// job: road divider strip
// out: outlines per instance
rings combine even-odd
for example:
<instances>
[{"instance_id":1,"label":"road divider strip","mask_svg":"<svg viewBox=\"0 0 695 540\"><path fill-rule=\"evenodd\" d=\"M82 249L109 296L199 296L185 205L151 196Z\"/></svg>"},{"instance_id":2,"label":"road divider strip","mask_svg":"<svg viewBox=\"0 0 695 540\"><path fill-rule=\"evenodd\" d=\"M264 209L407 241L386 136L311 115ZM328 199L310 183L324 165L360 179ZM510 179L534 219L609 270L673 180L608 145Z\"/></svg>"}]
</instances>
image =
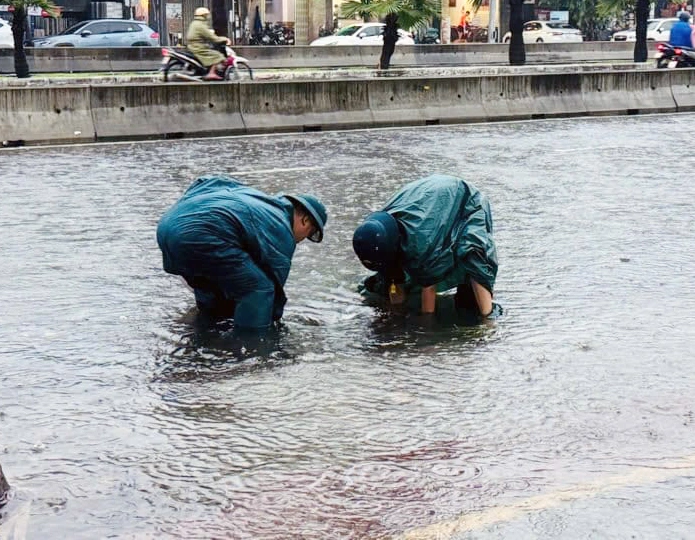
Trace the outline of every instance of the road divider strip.
<instances>
[{"instance_id":1,"label":"road divider strip","mask_svg":"<svg viewBox=\"0 0 695 540\"><path fill-rule=\"evenodd\" d=\"M269 81L197 84L193 83L98 85L70 85L47 87L0 87L0 109L4 112L0 128L0 141L6 146L14 146L58 143L158 139L381 127L431 125L586 116L695 111L695 70L613 70L596 72L551 73L362 79Z\"/></svg>"}]
</instances>

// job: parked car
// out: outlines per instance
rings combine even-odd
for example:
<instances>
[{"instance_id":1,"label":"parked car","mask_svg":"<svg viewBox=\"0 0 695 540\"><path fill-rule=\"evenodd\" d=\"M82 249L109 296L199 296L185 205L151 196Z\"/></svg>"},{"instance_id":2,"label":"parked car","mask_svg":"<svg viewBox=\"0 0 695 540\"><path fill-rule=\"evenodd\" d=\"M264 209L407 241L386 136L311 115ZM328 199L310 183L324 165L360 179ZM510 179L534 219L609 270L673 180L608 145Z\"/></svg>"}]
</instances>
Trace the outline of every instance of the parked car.
<instances>
[{"instance_id":1,"label":"parked car","mask_svg":"<svg viewBox=\"0 0 695 540\"><path fill-rule=\"evenodd\" d=\"M355 24L347 26L339 30L335 34L328 36L319 38L311 42L309 46L348 45L382 45L383 41L384 23L365 23L363 24ZM399 37L397 41L397 45L410 45L414 44L414 40L411 34L400 28L398 31Z\"/></svg>"},{"instance_id":2,"label":"parked car","mask_svg":"<svg viewBox=\"0 0 695 540\"><path fill-rule=\"evenodd\" d=\"M5 20L0 18L0 48L14 48L14 42L10 23Z\"/></svg>"},{"instance_id":3,"label":"parked car","mask_svg":"<svg viewBox=\"0 0 695 540\"><path fill-rule=\"evenodd\" d=\"M582 42L583 38L580 30L573 27L568 23L552 21L528 21L523 26L523 40L525 44L534 43L561 43ZM508 43L511 39L511 32L507 32L503 37L503 42Z\"/></svg>"},{"instance_id":4,"label":"parked car","mask_svg":"<svg viewBox=\"0 0 695 540\"><path fill-rule=\"evenodd\" d=\"M647 23L647 41L653 41L668 42L670 39L670 31L672 27L679 19L677 18L663 18L661 19L650 19ZM636 31L634 29L615 32L611 37L611 41L636 41Z\"/></svg>"},{"instance_id":5,"label":"parked car","mask_svg":"<svg viewBox=\"0 0 695 540\"><path fill-rule=\"evenodd\" d=\"M159 34L142 22L133 20L111 19L98 19L84 21L70 27L57 35L37 38L33 41L34 47L120 47L143 46L159 46Z\"/></svg>"}]
</instances>

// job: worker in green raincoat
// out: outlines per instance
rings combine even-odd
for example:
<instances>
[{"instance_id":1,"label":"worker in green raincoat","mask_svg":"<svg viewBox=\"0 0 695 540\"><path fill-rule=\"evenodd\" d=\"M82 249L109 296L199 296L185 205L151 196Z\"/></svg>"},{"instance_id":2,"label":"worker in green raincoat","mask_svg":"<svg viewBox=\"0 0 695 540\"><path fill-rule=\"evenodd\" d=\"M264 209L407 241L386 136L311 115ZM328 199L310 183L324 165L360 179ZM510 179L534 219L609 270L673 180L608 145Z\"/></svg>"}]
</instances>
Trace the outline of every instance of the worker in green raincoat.
<instances>
[{"instance_id":1,"label":"worker in green raincoat","mask_svg":"<svg viewBox=\"0 0 695 540\"><path fill-rule=\"evenodd\" d=\"M210 175L198 178L162 217L157 228L157 242L162 252L163 268L168 273L182 276L194 292L196 303L200 311L216 318L233 317L236 329L264 330L281 318L287 298L284 291L296 245L305 239L321 243L328 214L324 206L316 197L308 194L271 196L229 177Z\"/></svg>"},{"instance_id":2,"label":"worker in green raincoat","mask_svg":"<svg viewBox=\"0 0 695 540\"><path fill-rule=\"evenodd\" d=\"M229 44L230 40L226 37L217 35L211 27L210 12L206 7L198 7L194 13L194 19L189 26L187 33L186 40L188 50L200 61L203 66L210 68L209 72L204 78L207 80L222 80L223 78L215 72L218 65L225 61L225 55L211 47L212 44Z\"/></svg>"},{"instance_id":3,"label":"worker in green raincoat","mask_svg":"<svg viewBox=\"0 0 695 540\"><path fill-rule=\"evenodd\" d=\"M487 198L471 184L451 176L437 174L406 184L386 204L382 210L369 215L353 234L353 249L365 267L378 273L365 280L364 287L366 292L388 296L391 304L402 304L408 293L420 290L421 311L426 314L435 312L436 292L457 287L455 302L458 307L476 309L484 318L499 313L499 307L493 304L493 292L498 267L491 210Z\"/></svg>"}]
</instances>

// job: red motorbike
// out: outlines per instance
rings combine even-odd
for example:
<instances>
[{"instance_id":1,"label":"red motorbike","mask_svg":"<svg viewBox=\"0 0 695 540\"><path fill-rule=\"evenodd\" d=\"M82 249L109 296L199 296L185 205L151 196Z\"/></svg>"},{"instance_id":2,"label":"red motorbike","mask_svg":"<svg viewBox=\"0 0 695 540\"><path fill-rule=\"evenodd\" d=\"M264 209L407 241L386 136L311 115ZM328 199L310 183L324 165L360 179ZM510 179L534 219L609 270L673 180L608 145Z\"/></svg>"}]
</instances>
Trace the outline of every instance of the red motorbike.
<instances>
[{"instance_id":1,"label":"red motorbike","mask_svg":"<svg viewBox=\"0 0 695 540\"><path fill-rule=\"evenodd\" d=\"M657 52L655 56L657 68L672 68L695 67L695 49L687 47L674 47L668 43L660 42L656 44Z\"/></svg>"},{"instance_id":2,"label":"red motorbike","mask_svg":"<svg viewBox=\"0 0 695 540\"><path fill-rule=\"evenodd\" d=\"M184 81L203 82L209 71L188 49L168 47L162 49L162 66L163 78L164 82L175 81ZM253 73L247 59L238 55L228 46L224 46L224 52L226 59L218 70L218 75L227 81L253 80Z\"/></svg>"}]
</instances>

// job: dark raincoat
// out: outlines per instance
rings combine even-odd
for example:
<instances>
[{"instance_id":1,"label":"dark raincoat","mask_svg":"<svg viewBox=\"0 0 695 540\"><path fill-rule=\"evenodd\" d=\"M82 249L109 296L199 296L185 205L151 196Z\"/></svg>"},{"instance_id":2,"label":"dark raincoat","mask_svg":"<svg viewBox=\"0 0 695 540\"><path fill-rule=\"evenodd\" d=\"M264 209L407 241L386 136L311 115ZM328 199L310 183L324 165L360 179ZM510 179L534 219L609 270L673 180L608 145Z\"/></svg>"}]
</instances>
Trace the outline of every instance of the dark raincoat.
<instances>
[{"instance_id":1,"label":"dark raincoat","mask_svg":"<svg viewBox=\"0 0 695 540\"><path fill-rule=\"evenodd\" d=\"M296 244L292 230L293 204L283 196L273 197L226 177L205 176L198 179L162 218L157 229L157 240L163 255L163 265L166 272L182 276L195 291L198 306L204 311L233 316L237 327L264 328L281 317L286 300L284 290Z\"/></svg>"},{"instance_id":2,"label":"dark raincoat","mask_svg":"<svg viewBox=\"0 0 695 540\"><path fill-rule=\"evenodd\" d=\"M406 290L435 285L440 292L469 282L473 279L493 292L498 266L496 249L492 234L493 224L490 206L486 197L472 185L460 179L445 175L436 174L407 184L388 201L382 210L389 213L398 221L401 232L401 263L406 275ZM380 275L365 281L363 292L386 294L385 277Z\"/></svg>"}]
</instances>

